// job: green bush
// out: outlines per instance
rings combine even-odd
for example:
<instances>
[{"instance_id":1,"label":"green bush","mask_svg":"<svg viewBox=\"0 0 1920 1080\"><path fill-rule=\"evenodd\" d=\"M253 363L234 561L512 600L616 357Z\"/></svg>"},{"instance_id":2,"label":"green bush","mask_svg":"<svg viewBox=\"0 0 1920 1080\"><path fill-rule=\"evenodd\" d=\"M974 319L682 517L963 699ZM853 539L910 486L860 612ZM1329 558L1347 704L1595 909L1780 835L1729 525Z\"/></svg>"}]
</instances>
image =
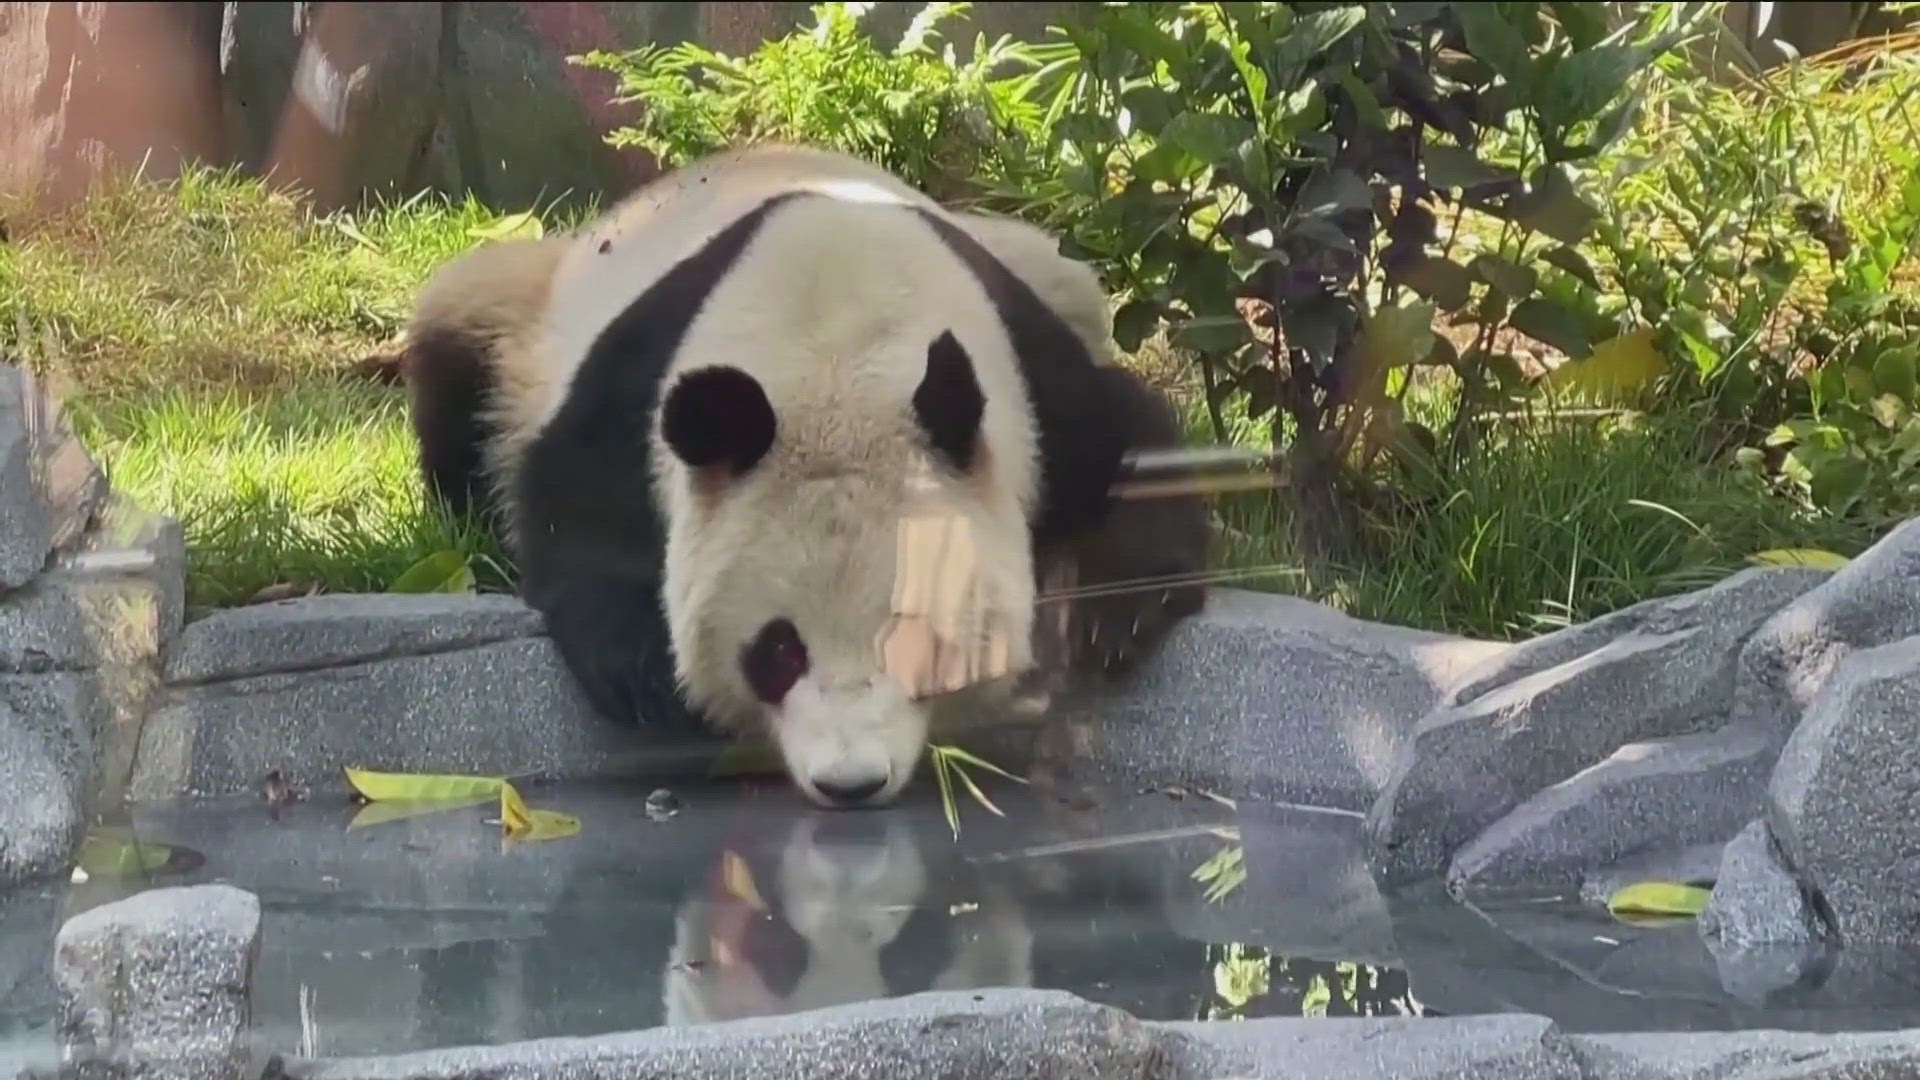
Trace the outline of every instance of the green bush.
<instances>
[{"instance_id":1,"label":"green bush","mask_svg":"<svg viewBox=\"0 0 1920 1080\"><path fill-rule=\"evenodd\" d=\"M977 36L969 60L959 61L951 42L937 50L940 26L967 12L970 3L926 4L891 51L883 49L863 28L871 3L826 3L813 6L811 26L763 44L750 56L733 58L690 42L617 53L594 51L575 61L614 73L620 89L618 101L642 105L641 119L610 134L612 145L643 147L669 168L722 149L753 142L780 141L827 146L871 160L944 198L962 198L982 181L1019 180L1028 155L1001 153L1040 120L1037 110L1000 71L1023 52L1006 36L991 44Z\"/></svg>"}]
</instances>

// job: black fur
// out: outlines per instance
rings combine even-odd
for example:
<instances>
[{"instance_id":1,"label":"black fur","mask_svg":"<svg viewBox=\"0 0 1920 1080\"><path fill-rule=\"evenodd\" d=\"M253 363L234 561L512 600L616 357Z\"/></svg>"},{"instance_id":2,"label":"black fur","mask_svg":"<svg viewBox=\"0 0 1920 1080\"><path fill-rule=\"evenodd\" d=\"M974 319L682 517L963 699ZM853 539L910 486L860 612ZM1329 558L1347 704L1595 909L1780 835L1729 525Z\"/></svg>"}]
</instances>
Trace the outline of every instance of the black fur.
<instances>
[{"instance_id":1,"label":"black fur","mask_svg":"<svg viewBox=\"0 0 1920 1080\"><path fill-rule=\"evenodd\" d=\"M1127 450L1177 446L1182 442L1176 418L1164 398L1127 369L1096 364L1086 345L1057 313L967 232L923 209L920 213L967 264L990 297L1012 341L1039 433L1041 472L1039 512L1031 528L1038 573L1044 576L1048 562L1067 558L1074 566L1078 589L1138 583L1143 587L1073 602L1068 661L1083 673L1121 676L1156 646L1174 622L1201 609L1205 590L1196 585L1152 588L1145 583L1173 575L1194 575L1206 569L1209 526L1205 501L1197 495L1121 501L1109 496Z\"/></svg>"},{"instance_id":2,"label":"black fur","mask_svg":"<svg viewBox=\"0 0 1920 1080\"><path fill-rule=\"evenodd\" d=\"M1084 597L1074 601L1070 624L1072 662L1083 674L1122 677L1130 673L1177 621L1202 610L1206 589L1194 579L1207 569L1211 533L1206 499L1198 493L1114 500L1102 520L1054 547L1055 556L1071 559L1077 589L1111 589L1131 583L1134 589ZM1096 376L1107 385L1102 398L1113 409L1112 424L1127 432L1129 445L1137 449L1175 448L1184 442L1176 414L1162 395L1123 367L1100 367Z\"/></svg>"},{"instance_id":3,"label":"black fur","mask_svg":"<svg viewBox=\"0 0 1920 1080\"><path fill-rule=\"evenodd\" d=\"M777 428L776 415L759 382L742 370L728 366L715 366L684 373L669 391L661 411L662 437L687 466L698 469L725 463L735 476L748 472L773 446Z\"/></svg>"},{"instance_id":4,"label":"black fur","mask_svg":"<svg viewBox=\"0 0 1920 1080\"><path fill-rule=\"evenodd\" d=\"M770 211L793 196L781 195L767 201L718 234L662 277L601 332L576 373L572 391L555 417L530 444L517 478L517 555L524 599L544 615L548 633L595 707L615 720L637 721L643 708L679 701L677 691L664 700L660 691L675 684L669 639L660 597L665 532L650 491L648 420L659 397L663 376L684 334L712 290L741 255Z\"/></svg>"},{"instance_id":5,"label":"black fur","mask_svg":"<svg viewBox=\"0 0 1920 1080\"><path fill-rule=\"evenodd\" d=\"M1011 339L1031 405L1041 458L1038 513L1031 530L1036 543L1051 543L1096 524L1109 508L1108 490L1118 474L1128 445L1127 432L1112 421L1119 410L1110 385L1098 376L1093 357L1080 337L1022 281L965 230L930 211L916 210L967 265L992 302Z\"/></svg>"},{"instance_id":6,"label":"black fur","mask_svg":"<svg viewBox=\"0 0 1920 1080\"><path fill-rule=\"evenodd\" d=\"M484 358L490 346L471 335L448 331L428 332L411 343L400 361L409 391L411 424L419 447L418 463L428 492L456 516L479 510L491 522L490 493L483 477L482 447L487 436L481 414L492 388L492 376Z\"/></svg>"},{"instance_id":7,"label":"black fur","mask_svg":"<svg viewBox=\"0 0 1920 1080\"><path fill-rule=\"evenodd\" d=\"M919 424L926 431L931 447L963 474L971 470L985 405L985 399L970 358L951 330L942 333L929 347L925 373L911 400Z\"/></svg>"}]
</instances>

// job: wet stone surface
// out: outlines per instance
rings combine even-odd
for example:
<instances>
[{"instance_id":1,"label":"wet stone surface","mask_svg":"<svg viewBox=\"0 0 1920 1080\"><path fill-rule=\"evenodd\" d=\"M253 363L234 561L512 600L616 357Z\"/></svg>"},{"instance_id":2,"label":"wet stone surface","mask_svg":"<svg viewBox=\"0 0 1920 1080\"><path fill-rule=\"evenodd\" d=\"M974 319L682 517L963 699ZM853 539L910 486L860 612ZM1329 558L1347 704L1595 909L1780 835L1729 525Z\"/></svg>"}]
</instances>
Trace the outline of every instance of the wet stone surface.
<instances>
[{"instance_id":1,"label":"wet stone surface","mask_svg":"<svg viewBox=\"0 0 1920 1080\"><path fill-rule=\"evenodd\" d=\"M1149 1022L1223 1018L1541 1014L1565 1032L1881 1028L1920 1024L1920 1009L1896 981L1852 982L1840 997L1822 998L1817 987L1777 1001L1749 1004L1726 992L1695 927L1626 927L1587 907L1516 904L1486 918L1448 901L1381 897L1365 870L1357 815L1218 803L1122 788L1051 794L982 778L1006 819L963 799L956 842L929 783L896 810L857 814L814 811L785 785L674 785L680 812L665 820L648 810L649 785L524 785L528 804L580 816L583 833L572 840L503 844L493 803L380 822L384 808L350 805L340 784L316 787L304 800L273 805L257 796L140 808L129 826L145 845L186 845L197 855L150 885L220 882L257 894L262 909L250 1038L257 1061L273 1053L336 1058L771 1017L928 991L1004 987L1065 991ZM65 893L67 915L109 903L141 884L100 876ZM22 919L22 943L48 928Z\"/></svg>"}]
</instances>

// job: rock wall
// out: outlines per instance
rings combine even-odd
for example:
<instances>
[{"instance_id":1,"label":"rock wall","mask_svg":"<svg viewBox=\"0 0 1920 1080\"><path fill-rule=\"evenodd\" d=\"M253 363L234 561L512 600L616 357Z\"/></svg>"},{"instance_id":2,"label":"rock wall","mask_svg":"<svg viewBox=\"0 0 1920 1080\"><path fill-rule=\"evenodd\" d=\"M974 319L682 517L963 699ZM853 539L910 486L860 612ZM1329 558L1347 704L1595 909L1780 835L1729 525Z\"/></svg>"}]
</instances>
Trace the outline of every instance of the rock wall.
<instances>
[{"instance_id":1,"label":"rock wall","mask_svg":"<svg viewBox=\"0 0 1920 1080\"><path fill-rule=\"evenodd\" d=\"M608 148L603 136L635 115L632 106L614 106L612 76L565 63L568 55L690 40L736 55L805 21L808 5L789 2L703 3L489 3L171 2L145 4L27 3L0 5L0 194L35 193L54 206L82 197L103 170L140 170L164 178L191 161L233 165L308 192L320 206L338 206L374 193L469 192L500 208L618 195L655 171L647 154ZM979 4L960 38L970 45L974 31L1035 37L1054 19L1071 18L1075 3ZM920 5L894 2L877 4L869 20L882 37L899 32Z\"/></svg>"}]
</instances>

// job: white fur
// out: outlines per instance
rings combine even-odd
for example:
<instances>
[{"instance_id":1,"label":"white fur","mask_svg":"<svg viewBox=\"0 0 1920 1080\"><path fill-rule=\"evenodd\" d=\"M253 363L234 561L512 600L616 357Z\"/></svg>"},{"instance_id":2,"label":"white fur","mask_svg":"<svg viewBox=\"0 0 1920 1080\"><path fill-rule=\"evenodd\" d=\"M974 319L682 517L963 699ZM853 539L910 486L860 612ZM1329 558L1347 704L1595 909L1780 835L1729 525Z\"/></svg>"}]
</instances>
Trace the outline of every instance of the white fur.
<instances>
[{"instance_id":1,"label":"white fur","mask_svg":"<svg viewBox=\"0 0 1920 1080\"><path fill-rule=\"evenodd\" d=\"M1108 333L1105 300L1090 269L1059 256L1046 234L1011 219L950 213L881 169L839 154L797 147L764 146L712 157L658 179L567 243L508 271L551 278L542 317L503 339L502 390L492 474L503 489L527 444L555 416L597 335L649 286L720 231L773 195L796 190L830 193L834 200L803 200L777 208L695 317L662 384L661 400L681 373L717 363L743 369L761 383L779 419L774 448L748 475L718 491L688 471L655 434L655 476L633 478L632 498L656 497L667 527L663 600L679 679L689 702L722 728L767 723L799 788L818 801L817 783L887 777L874 802L888 801L907 782L926 746L928 710L881 669L879 639L891 618L902 508L947 515L972 532L975 617L954 649L998 653L1006 680L988 679L978 690L994 694L1030 665L1035 595L1027 523L1038 488L1037 435L1012 346L992 305L964 263L910 207L944 214L1001 258L1104 357ZM929 470L910 405L934 338L950 330L967 351L986 398L978 475L959 483ZM776 710L753 697L740 670L740 653L769 619L791 618L810 652L811 669ZM635 427L654 426L655 417L634 416Z\"/></svg>"}]
</instances>

